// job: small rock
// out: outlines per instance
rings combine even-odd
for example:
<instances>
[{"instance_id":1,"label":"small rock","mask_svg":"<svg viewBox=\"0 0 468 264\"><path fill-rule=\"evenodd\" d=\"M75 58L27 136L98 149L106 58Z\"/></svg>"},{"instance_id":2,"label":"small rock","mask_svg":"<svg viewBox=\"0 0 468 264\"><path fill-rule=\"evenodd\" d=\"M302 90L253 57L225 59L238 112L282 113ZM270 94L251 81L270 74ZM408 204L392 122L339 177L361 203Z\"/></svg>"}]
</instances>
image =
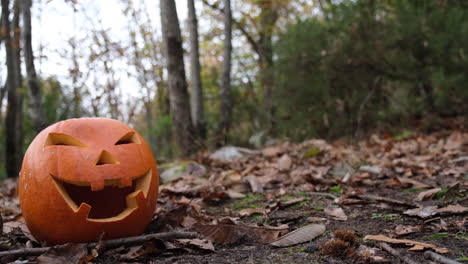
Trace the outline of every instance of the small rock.
<instances>
[{"instance_id":1,"label":"small rock","mask_svg":"<svg viewBox=\"0 0 468 264\"><path fill-rule=\"evenodd\" d=\"M161 183L166 183L185 176L190 175L198 177L203 177L206 173L206 169L204 166L193 161L184 161L180 162L175 162L161 165L162 173L160 173L160 177Z\"/></svg>"},{"instance_id":2,"label":"small rock","mask_svg":"<svg viewBox=\"0 0 468 264\"><path fill-rule=\"evenodd\" d=\"M219 161L226 162L232 161L247 156L245 155L250 155L255 154L258 152L256 151L245 148L238 147L232 146L226 146L219 149L210 155L211 159Z\"/></svg>"}]
</instances>

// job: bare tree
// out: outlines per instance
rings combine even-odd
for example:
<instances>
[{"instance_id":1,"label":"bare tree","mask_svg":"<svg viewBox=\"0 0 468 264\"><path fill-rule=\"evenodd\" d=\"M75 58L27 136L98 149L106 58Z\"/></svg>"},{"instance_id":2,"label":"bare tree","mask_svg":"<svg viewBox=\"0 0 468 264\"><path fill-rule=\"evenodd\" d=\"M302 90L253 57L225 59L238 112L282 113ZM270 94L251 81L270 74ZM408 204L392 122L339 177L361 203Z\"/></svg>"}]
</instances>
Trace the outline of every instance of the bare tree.
<instances>
[{"instance_id":1,"label":"bare tree","mask_svg":"<svg viewBox=\"0 0 468 264\"><path fill-rule=\"evenodd\" d=\"M263 91L264 108L266 112L266 122L269 132L274 133L275 128L274 119L274 114L275 110L273 102L273 78L272 74L273 58L273 51L272 38L274 31L274 26L278 18L278 11L275 5L275 0L264 0L260 1L261 5L261 10L259 18L260 20L259 38L258 43L260 74L260 81Z\"/></svg>"},{"instance_id":2,"label":"bare tree","mask_svg":"<svg viewBox=\"0 0 468 264\"><path fill-rule=\"evenodd\" d=\"M32 48L31 31L31 12L32 0L22 0L21 6L23 17L23 33L24 51L24 55L27 77L28 84L30 95L32 110L30 111L36 133L40 131L45 127L47 123L46 116L44 110L42 106L42 102L41 89L38 81L34 63L34 57Z\"/></svg>"},{"instance_id":3,"label":"bare tree","mask_svg":"<svg viewBox=\"0 0 468 264\"><path fill-rule=\"evenodd\" d=\"M196 149L194 138L194 131L191 119L189 104L189 98L187 89L187 85L185 73L181 34L179 24L175 2L174 0L160 0L160 13L162 29L166 63L168 74L168 81L170 104L171 112L176 139L182 155L186 156L192 154Z\"/></svg>"},{"instance_id":4,"label":"bare tree","mask_svg":"<svg viewBox=\"0 0 468 264\"><path fill-rule=\"evenodd\" d=\"M259 78L263 93L263 108L266 114L265 119L266 119L265 123L269 132L274 133L274 114L275 110L273 102L273 84L272 80L273 52L272 39L275 27L279 17L279 11L281 6L285 6L294 1L288 0L281 1L269 0L259 0L253 2L261 9L258 17L250 19L254 21L258 21L258 25L253 28L259 28L255 32L247 31L248 27L240 20L232 19L232 23L244 36L254 52L257 54L257 63L259 67ZM225 13L224 9L219 8L218 1L213 4L206 0L202 0L202 2L211 8L220 12Z\"/></svg>"},{"instance_id":5,"label":"bare tree","mask_svg":"<svg viewBox=\"0 0 468 264\"><path fill-rule=\"evenodd\" d=\"M10 4L9 0L1 0L2 8L2 16L3 18L2 29L5 46L7 65L7 101L8 105L5 122L6 138L5 147L6 167L7 177L16 177L19 171L21 164L22 127L21 126L21 110L22 100L18 92L21 86L19 51L19 25L19 9L16 2L15 5L15 10L13 18L13 28L10 22ZM12 37L12 31L15 32Z\"/></svg>"},{"instance_id":6,"label":"bare tree","mask_svg":"<svg viewBox=\"0 0 468 264\"><path fill-rule=\"evenodd\" d=\"M231 125L232 106L231 93L231 65L232 43L232 22L231 7L230 0L224 0L224 31L225 35L224 40L224 49L223 70L221 86L221 113L220 130L222 143L226 144L228 132Z\"/></svg>"},{"instance_id":7,"label":"bare tree","mask_svg":"<svg viewBox=\"0 0 468 264\"><path fill-rule=\"evenodd\" d=\"M198 24L196 12L194 2L194 0L188 0L188 16L190 52L190 65L191 87L190 99L191 103L191 114L194 127L196 132L199 139L204 139L206 135L205 126L204 116L203 97L203 91L200 71L199 53L198 30Z\"/></svg>"}]
</instances>

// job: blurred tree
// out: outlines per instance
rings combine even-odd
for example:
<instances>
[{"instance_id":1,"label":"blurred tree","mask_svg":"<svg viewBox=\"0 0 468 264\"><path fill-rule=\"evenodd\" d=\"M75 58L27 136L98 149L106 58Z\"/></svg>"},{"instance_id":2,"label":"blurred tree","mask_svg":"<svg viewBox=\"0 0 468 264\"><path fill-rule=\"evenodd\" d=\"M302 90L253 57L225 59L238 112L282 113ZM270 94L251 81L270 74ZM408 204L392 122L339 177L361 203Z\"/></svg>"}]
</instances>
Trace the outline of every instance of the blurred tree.
<instances>
[{"instance_id":1,"label":"blurred tree","mask_svg":"<svg viewBox=\"0 0 468 264\"><path fill-rule=\"evenodd\" d=\"M164 46L167 71L168 71L168 82L170 103L172 119L178 145L183 156L187 156L191 154L196 150L194 130L191 119L190 109L184 65L182 41L176 7L174 0L160 0L160 12Z\"/></svg>"},{"instance_id":2,"label":"blurred tree","mask_svg":"<svg viewBox=\"0 0 468 264\"><path fill-rule=\"evenodd\" d=\"M2 13L3 19L2 32L4 32L4 38L6 55L7 69L7 101L8 105L5 122L5 146L6 172L8 177L16 177L20 169L22 157L22 101L21 88L20 51L19 9L18 2L14 3L13 23L10 23L10 2L7 0L2 0Z\"/></svg>"},{"instance_id":3,"label":"blurred tree","mask_svg":"<svg viewBox=\"0 0 468 264\"><path fill-rule=\"evenodd\" d=\"M36 132L40 132L47 124L45 113L42 104L42 95L36 72L34 62L34 57L32 47L31 34L31 12L32 0L22 0L21 4L23 17L23 28L24 55L27 77L27 81L29 89L30 95L31 108L30 115L31 115Z\"/></svg>"},{"instance_id":4,"label":"blurred tree","mask_svg":"<svg viewBox=\"0 0 468 264\"><path fill-rule=\"evenodd\" d=\"M231 5L230 0L223 0L224 6L223 12L224 14L224 41L223 64L223 70L221 84L221 95L220 99L221 103L221 110L220 108L221 116L219 129L220 133L220 141L221 145L225 145L227 142L227 138L229 130L231 126L232 105L231 92L231 64L232 42L232 22Z\"/></svg>"},{"instance_id":5,"label":"blurred tree","mask_svg":"<svg viewBox=\"0 0 468 264\"><path fill-rule=\"evenodd\" d=\"M199 57L198 24L194 0L187 0L188 8L189 41L190 47L190 73L191 81L190 85L191 89L190 97L191 105L191 112L192 120L197 136L198 140L203 140L206 136L206 126L204 118L203 96L203 92Z\"/></svg>"}]
</instances>

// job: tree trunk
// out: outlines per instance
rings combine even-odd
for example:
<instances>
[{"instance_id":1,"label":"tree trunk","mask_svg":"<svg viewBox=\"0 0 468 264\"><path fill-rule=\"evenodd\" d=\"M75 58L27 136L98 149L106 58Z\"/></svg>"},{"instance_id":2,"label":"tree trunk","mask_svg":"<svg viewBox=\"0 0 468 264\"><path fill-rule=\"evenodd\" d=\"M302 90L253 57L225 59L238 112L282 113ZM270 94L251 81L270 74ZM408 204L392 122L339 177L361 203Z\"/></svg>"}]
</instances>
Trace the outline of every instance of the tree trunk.
<instances>
[{"instance_id":1,"label":"tree trunk","mask_svg":"<svg viewBox=\"0 0 468 264\"><path fill-rule=\"evenodd\" d=\"M34 63L34 59L31 40L31 12L32 0L22 0L21 4L23 13L23 28L24 54L27 76L30 95L32 108L30 112L36 132L39 132L46 127L47 123L46 116L43 108L42 103L41 89L38 81Z\"/></svg>"},{"instance_id":2,"label":"tree trunk","mask_svg":"<svg viewBox=\"0 0 468 264\"><path fill-rule=\"evenodd\" d=\"M223 63L223 70L221 86L221 113L220 132L222 144L226 144L228 134L231 123L232 106L231 97L231 64L232 42L232 23L231 6L230 0L224 0L224 30L225 36L224 40Z\"/></svg>"},{"instance_id":3,"label":"tree trunk","mask_svg":"<svg viewBox=\"0 0 468 264\"><path fill-rule=\"evenodd\" d=\"M20 88L21 83L18 68L19 70L19 59L18 55L19 47L19 37L16 32L13 36L16 39L12 39L12 31L16 30L16 28L12 28L10 21L9 0L1 0L3 21L2 30L4 33L4 37L7 66L7 92L8 90L7 101L8 104L5 123L6 136L5 145L6 167L6 172L8 177L16 177L19 172L21 164L21 148L20 143L22 142L21 121L18 117L21 115L21 104L22 100L17 92ZM16 27L19 23L19 17L15 7L14 21L13 25Z\"/></svg>"},{"instance_id":4,"label":"tree trunk","mask_svg":"<svg viewBox=\"0 0 468 264\"><path fill-rule=\"evenodd\" d=\"M260 77L260 81L263 92L264 107L266 115L266 125L269 132L273 134L275 129L274 120L274 112L275 110L273 102L273 77L272 73L273 59L273 50L272 39L274 26L278 17L277 11L273 5L273 0L264 0L260 2L261 6L260 21L259 39L258 43L259 55Z\"/></svg>"},{"instance_id":5,"label":"tree trunk","mask_svg":"<svg viewBox=\"0 0 468 264\"><path fill-rule=\"evenodd\" d=\"M199 53L198 32L198 25L194 2L194 0L187 0L188 5L189 35L190 48L191 90L190 96L191 106L191 115L193 124L198 138L203 140L206 136L205 125L204 117L203 98L203 92L200 71Z\"/></svg>"},{"instance_id":6,"label":"tree trunk","mask_svg":"<svg viewBox=\"0 0 468 264\"><path fill-rule=\"evenodd\" d=\"M70 68L70 73L72 78L73 96L73 114L72 116L76 118L81 117L81 102L82 100L81 95L81 91L80 87L78 83L78 79L80 75L80 69L78 61L77 48L77 46L75 38L73 36L68 42L71 48L71 52L72 68Z\"/></svg>"},{"instance_id":7,"label":"tree trunk","mask_svg":"<svg viewBox=\"0 0 468 264\"><path fill-rule=\"evenodd\" d=\"M185 74L181 34L174 0L160 0L160 12L166 63L168 74L168 85L169 91L170 107L176 139L182 155L187 156L195 152L196 148L195 144L194 131L191 119L189 99Z\"/></svg>"}]
</instances>

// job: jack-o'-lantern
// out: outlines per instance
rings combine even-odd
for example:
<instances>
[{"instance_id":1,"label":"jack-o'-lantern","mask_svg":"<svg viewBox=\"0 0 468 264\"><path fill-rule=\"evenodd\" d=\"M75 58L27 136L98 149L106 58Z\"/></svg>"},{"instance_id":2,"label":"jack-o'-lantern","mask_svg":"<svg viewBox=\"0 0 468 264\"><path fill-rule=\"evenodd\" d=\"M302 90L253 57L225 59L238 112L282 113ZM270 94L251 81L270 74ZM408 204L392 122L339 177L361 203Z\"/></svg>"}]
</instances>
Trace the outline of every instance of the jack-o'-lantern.
<instances>
[{"instance_id":1,"label":"jack-o'-lantern","mask_svg":"<svg viewBox=\"0 0 468 264\"><path fill-rule=\"evenodd\" d=\"M26 152L19 177L19 193L20 203L24 218L31 233L37 240L51 244L59 244L67 242L79 242L96 241L103 233L105 238L114 238L141 234L151 220L155 210L158 191L159 180L155 161L150 148L141 136L132 128L118 121L104 118L81 118L62 121L48 127L39 133L30 145Z\"/></svg>"}]
</instances>

